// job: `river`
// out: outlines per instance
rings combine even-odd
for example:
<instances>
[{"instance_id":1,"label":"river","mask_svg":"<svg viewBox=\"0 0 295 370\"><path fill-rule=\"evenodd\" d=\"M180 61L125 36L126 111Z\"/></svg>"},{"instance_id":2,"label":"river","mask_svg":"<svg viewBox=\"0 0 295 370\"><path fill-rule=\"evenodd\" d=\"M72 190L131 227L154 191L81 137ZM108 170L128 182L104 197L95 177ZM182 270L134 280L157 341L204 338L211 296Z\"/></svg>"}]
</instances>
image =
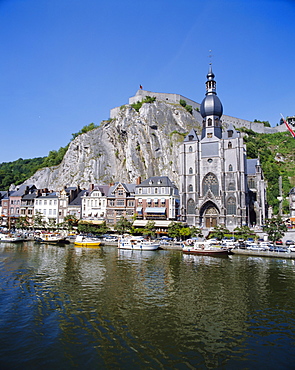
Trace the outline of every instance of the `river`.
<instances>
[{"instance_id":1,"label":"river","mask_svg":"<svg viewBox=\"0 0 295 370\"><path fill-rule=\"evenodd\" d=\"M96 249L76 248L70 244L64 247L27 242L19 244L0 244L0 344L0 369L7 369L248 369L293 369L295 361L295 266L293 260L242 256L231 256L227 258L183 255L180 251L163 250L148 252L119 250L115 247L105 246Z\"/></svg>"}]
</instances>

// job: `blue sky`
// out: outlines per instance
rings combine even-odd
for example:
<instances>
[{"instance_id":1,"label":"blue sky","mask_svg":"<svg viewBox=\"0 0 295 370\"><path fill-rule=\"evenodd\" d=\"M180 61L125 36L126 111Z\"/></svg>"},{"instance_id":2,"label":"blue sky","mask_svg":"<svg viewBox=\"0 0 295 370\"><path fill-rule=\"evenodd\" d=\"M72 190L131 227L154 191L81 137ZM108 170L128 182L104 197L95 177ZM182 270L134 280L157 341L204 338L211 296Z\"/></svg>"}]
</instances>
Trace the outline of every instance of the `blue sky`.
<instances>
[{"instance_id":1,"label":"blue sky","mask_svg":"<svg viewBox=\"0 0 295 370\"><path fill-rule=\"evenodd\" d=\"M295 0L261 0L257 1L241 0L153 0L145 1L123 0L0 0L0 119L1 129L0 162L4 162L47 155L50 150L57 150L68 143L74 133L91 122L98 124L109 117L109 109L127 103L129 96L134 96L141 83L145 90L181 94L200 103L205 95L205 84L209 61L209 50L212 50L212 61L217 83L217 93L222 102L225 114L249 120L268 120L273 127L280 121L280 112L286 116L295 114L294 101L295 74L294 70L295 52Z\"/></svg>"}]
</instances>

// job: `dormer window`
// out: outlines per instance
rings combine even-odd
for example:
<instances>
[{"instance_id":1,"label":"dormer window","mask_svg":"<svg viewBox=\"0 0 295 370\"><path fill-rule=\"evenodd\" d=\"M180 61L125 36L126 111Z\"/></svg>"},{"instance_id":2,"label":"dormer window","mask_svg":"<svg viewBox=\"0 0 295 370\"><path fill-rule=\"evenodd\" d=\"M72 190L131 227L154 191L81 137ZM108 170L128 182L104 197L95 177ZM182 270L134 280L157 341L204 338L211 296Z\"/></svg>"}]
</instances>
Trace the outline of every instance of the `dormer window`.
<instances>
[{"instance_id":1,"label":"dormer window","mask_svg":"<svg viewBox=\"0 0 295 370\"><path fill-rule=\"evenodd\" d=\"M228 130L228 136L229 138L233 136L233 130Z\"/></svg>"},{"instance_id":2,"label":"dormer window","mask_svg":"<svg viewBox=\"0 0 295 370\"><path fill-rule=\"evenodd\" d=\"M208 120L208 126L212 126L212 119L210 117Z\"/></svg>"},{"instance_id":3,"label":"dormer window","mask_svg":"<svg viewBox=\"0 0 295 370\"><path fill-rule=\"evenodd\" d=\"M193 141L193 137L194 139L193 135L189 135L189 137L188 135L189 141Z\"/></svg>"}]
</instances>

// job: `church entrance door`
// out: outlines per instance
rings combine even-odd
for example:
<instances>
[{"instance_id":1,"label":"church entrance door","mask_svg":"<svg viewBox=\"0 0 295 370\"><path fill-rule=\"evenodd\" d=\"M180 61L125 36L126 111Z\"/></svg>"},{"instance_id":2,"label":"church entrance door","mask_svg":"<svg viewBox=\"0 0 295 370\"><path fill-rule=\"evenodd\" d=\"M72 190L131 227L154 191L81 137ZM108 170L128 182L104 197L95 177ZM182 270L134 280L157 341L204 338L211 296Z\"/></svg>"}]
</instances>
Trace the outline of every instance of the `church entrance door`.
<instances>
[{"instance_id":1,"label":"church entrance door","mask_svg":"<svg viewBox=\"0 0 295 370\"><path fill-rule=\"evenodd\" d=\"M205 227L208 228L214 227L217 226L218 216L218 211L215 206L211 206L207 208L204 214L205 222Z\"/></svg>"}]
</instances>

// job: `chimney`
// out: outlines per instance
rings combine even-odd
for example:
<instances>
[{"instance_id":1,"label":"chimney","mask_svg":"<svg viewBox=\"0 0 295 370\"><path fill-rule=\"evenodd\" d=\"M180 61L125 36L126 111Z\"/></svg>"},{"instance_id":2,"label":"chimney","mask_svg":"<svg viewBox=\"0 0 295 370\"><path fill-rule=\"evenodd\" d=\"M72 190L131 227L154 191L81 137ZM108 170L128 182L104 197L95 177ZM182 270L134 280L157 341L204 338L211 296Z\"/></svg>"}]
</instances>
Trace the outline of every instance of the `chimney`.
<instances>
[{"instance_id":1,"label":"chimney","mask_svg":"<svg viewBox=\"0 0 295 370\"><path fill-rule=\"evenodd\" d=\"M140 185L141 183L141 176L139 176L136 180L136 185Z\"/></svg>"},{"instance_id":2,"label":"chimney","mask_svg":"<svg viewBox=\"0 0 295 370\"><path fill-rule=\"evenodd\" d=\"M90 192L94 190L94 184L90 184L89 189Z\"/></svg>"}]
</instances>

